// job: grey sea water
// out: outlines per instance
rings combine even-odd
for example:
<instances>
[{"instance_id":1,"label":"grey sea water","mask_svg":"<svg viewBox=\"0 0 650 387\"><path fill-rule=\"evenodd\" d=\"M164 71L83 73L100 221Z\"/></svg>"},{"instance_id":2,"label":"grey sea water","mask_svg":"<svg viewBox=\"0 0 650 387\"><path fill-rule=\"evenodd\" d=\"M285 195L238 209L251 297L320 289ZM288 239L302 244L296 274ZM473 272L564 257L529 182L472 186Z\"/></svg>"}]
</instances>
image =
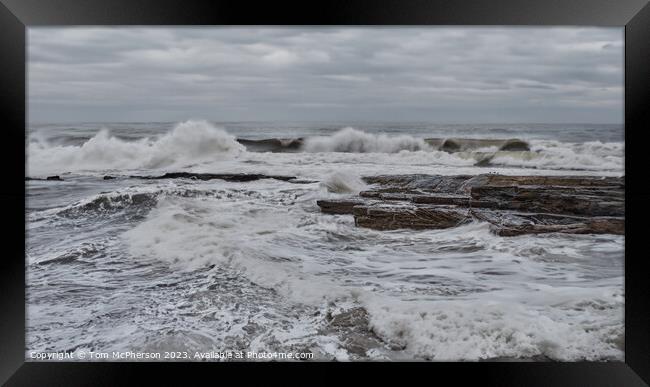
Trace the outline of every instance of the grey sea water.
<instances>
[{"instance_id":1,"label":"grey sea water","mask_svg":"<svg viewBox=\"0 0 650 387\"><path fill-rule=\"evenodd\" d=\"M180 123L112 123L32 124L27 134L27 174L39 178L58 174L64 181L27 181L27 359L32 352L184 351L191 354L209 351L312 352L317 360L393 359L458 360L509 358L568 360L622 360L624 351L624 236L605 235L553 235L496 237L480 222L445 230L379 232L355 227L352 217L321 214L315 203L318 198L350 196L366 187L360 177L387 173L472 174L485 173L623 176L624 172L624 133L621 125L567 125L516 124L446 125L427 123L294 123L189 121ZM246 182L128 179L173 171L248 173L294 176L311 183L298 184L274 179ZM529 144L530 151L505 152L490 146L454 153L441 152L427 144L424 138L521 139ZM262 152L249 150L236 139L282 139L303 138L304 144L294 152ZM348 310L364 310L368 330L342 325L333 329L330 316ZM488 164L478 162L486 151L493 156Z\"/></svg>"}]
</instances>

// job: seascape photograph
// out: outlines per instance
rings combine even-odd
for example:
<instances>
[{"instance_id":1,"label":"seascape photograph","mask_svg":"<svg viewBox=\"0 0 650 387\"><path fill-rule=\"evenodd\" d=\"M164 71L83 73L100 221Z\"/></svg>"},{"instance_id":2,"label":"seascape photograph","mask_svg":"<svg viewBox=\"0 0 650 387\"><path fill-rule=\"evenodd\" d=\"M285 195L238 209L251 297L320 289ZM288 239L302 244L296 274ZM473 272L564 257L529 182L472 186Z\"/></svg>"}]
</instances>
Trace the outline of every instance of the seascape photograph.
<instances>
[{"instance_id":1,"label":"seascape photograph","mask_svg":"<svg viewBox=\"0 0 650 387\"><path fill-rule=\"evenodd\" d=\"M27 31L26 230L26 361L532 361L536 362L625 361L625 256L624 28L589 27L242 27L113 27L29 27Z\"/></svg>"}]
</instances>

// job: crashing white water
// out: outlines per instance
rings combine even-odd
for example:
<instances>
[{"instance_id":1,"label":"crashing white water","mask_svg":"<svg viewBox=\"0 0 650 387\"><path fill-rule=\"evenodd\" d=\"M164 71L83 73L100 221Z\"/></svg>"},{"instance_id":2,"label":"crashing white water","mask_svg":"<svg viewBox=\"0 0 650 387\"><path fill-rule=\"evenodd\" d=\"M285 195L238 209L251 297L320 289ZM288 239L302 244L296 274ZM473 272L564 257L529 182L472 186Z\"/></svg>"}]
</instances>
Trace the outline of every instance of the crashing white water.
<instances>
[{"instance_id":1,"label":"crashing white water","mask_svg":"<svg viewBox=\"0 0 650 387\"><path fill-rule=\"evenodd\" d=\"M349 127L341 129L328 136L312 136L307 138L301 152L291 153L250 152L236 140L235 136L205 121L187 121L177 125L168 133L155 137L146 137L136 141L128 141L115 137L105 128L80 145L52 144L46 139L34 134L29 142L27 170L30 176L41 176L71 172L102 172L128 170L173 170L251 172L251 165L255 165L254 172L308 175L319 177L325 172L323 166L338 165L354 165L359 173L369 175L392 169L397 173L441 173L461 167L479 167L467 169L473 173L486 173L485 167L498 168L502 174L525 167L528 174L532 168L552 174L556 171L571 171L615 175L620 175L624 165L624 144L620 142L604 142L596 141L577 143L530 139L531 151L500 151L488 148L451 153L432 148L423 139L407 135L392 135L368 133ZM480 165L486 158L488 163Z\"/></svg>"},{"instance_id":2,"label":"crashing white water","mask_svg":"<svg viewBox=\"0 0 650 387\"><path fill-rule=\"evenodd\" d=\"M30 142L28 150L28 172L36 174L48 171L53 172L135 169L180 168L193 163L211 161L243 152L245 148L236 141L235 137L205 121L187 121L177 125L172 131L158 138L144 138L137 141L126 141L112 136L107 129L102 129L93 137L80 146L68 145L51 145L42 139Z\"/></svg>"},{"instance_id":3,"label":"crashing white water","mask_svg":"<svg viewBox=\"0 0 650 387\"><path fill-rule=\"evenodd\" d=\"M603 264L616 257L624 238L616 236L526 236L496 240L485 224L477 223L453 229L432 231L405 231L385 233L355 228L353 222L345 217L324 218L311 210L311 197L302 199L289 211L260 204L272 190L263 189L263 196L225 203L216 201L175 199L162 201L143 223L124 234L132 256L165 260L178 270L196 270L214 263L236 269L258 285L275 291L295 302L319 306L336 301L358 302L369 312L371 326L384 341L406 349L412 357L446 360L544 356L558 361L616 359L622 357L623 327L621 318L623 312L622 273L612 279L593 281L581 274L580 266L597 250ZM326 244L345 234L351 239ZM346 272L338 271L343 264Z\"/></svg>"},{"instance_id":4,"label":"crashing white water","mask_svg":"<svg viewBox=\"0 0 650 387\"><path fill-rule=\"evenodd\" d=\"M30 176L62 175L63 182L33 181L28 184L28 349L71 348L75 351L222 350L287 351L309 349L321 360L352 360L360 358L345 344L353 332L330 330L326 316L357 307L365 309L372 334L383 344L369 349L364 356L370 359L472 360L506 358L569 360L622 360L624 336L623 235L530 235L506 238L493 235L485 223L476 222L452 229L378 231L356 227L351 216L322 214L315 203L317 199L349 197L369 188L361 177L382 174L475 174L479 173L623 176L624 143L591 139L582 142L529 138L530 151L500 151L490 148L448 153L429 146L421 135L372 133L346 127L327 134L306 132L304 148L297 152L251 152L235 139L240 136L205 121L189 121L175 125L171 130L146 132L138 139L125 139L105 129L74 143L57 142L34 133L29 139L27 167ZM123 175L147 175L179 170L216 173L256 173L291 176L305 180L300 184L270 179L247 182L123 179ZM107 173L117 177L111 181L98 178ZM489 154L489 163L476 165Z\"/></svg>"},{"instance_id":5,"label":"crashing white water","mask_svg":"<svg viewBox=\"0 0 650 387\"><path fill-rule=\"evenodd\" d=\"M330 136L314 137L308 138L305 145L305 150L309 152L338 152L361 153L396 153L402 151L408 151L429 150L432 148L422 140L408 135L390 136L383 134L373 134L364 132L350 127L346 127Z\"/></svg>"}]
</instances>

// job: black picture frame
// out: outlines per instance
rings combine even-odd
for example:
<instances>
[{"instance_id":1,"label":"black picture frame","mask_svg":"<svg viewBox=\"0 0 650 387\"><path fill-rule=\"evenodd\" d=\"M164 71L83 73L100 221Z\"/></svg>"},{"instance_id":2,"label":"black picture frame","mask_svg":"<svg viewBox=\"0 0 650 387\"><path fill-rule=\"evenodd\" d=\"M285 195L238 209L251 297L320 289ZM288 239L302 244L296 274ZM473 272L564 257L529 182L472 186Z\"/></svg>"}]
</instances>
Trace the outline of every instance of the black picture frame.
<instances>
[{"instance_id":1,"label":"black picture frame","mask_svg":"<svg viewBox=\"0 0 650 387\"><path fill-rule=\"evenodd\" d=\"M268 381L275 374L284 382L306 384L344 378L337 372L363 368L366 382L393 372L397 377L411 375L415 370L429 376L429 381L436 384L448 377L456 384L472 381L487 385L546 386L562 385L607 386L643 386L650 382L650 283L648 279L646 237L650 190L644 181L647 162L645 136L650 118L650 7L647 0L489 0L333 1L289 3L262 2L254 5L244 1L116 0L0 0L0 104L3 149L0 153L3 168L0 195L3 227L2 240L3 256L0 261L0 382L10 385L116 385L128 383L139 372L161 376L169 383L206 372L213 382L224 382L219 375L227 370L240 375L245 384L252 376ZM63 363L25 362L25 264L24 225L25 221L26 29L31 26L59 25L191 25L564 25L625 26L625 142L626 226L625 249L625 363L481 363L317 363L256 363L256 372L250 372L251 364L143 363ZM296 371L306 371L310 377L293 380Z\"/></svg>"}]
</instances>

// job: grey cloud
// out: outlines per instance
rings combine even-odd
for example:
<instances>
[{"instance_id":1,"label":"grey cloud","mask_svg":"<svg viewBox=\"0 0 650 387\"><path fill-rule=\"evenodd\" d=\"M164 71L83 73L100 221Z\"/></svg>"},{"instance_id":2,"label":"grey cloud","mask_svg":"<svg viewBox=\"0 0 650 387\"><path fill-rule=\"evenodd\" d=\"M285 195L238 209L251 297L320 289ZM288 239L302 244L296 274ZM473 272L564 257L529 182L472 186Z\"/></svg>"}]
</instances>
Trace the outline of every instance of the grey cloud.
<instances>
[{"instance_id":1,"label":"grey cloud","mask_svg":"<svg viewBox=\"0 0 650 387\"><path fill-rule=\"evenodd\" d=\"M218 121L235 120L425 120L441 122L486 122L498 118L504 122L623 122L623 30L619 28L477 28L473 27L371 28L252 28L236 27L172 28L47 28L29 28L28 46L29 121L153 121L204 118Z\"/></svg>"}]
</instances>

